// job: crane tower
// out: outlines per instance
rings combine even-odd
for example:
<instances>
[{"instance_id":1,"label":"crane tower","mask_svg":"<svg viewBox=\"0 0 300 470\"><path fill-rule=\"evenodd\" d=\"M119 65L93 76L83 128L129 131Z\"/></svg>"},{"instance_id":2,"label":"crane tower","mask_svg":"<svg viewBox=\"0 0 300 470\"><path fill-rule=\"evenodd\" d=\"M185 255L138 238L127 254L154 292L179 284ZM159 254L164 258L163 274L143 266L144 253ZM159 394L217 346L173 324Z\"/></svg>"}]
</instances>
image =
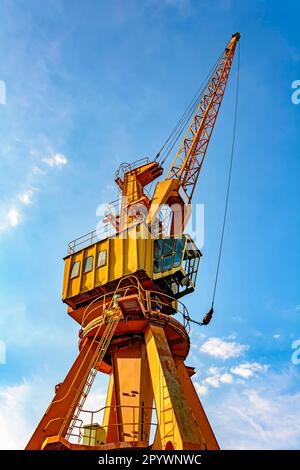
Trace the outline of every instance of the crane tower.
<instances>
[{"instance_id":1,"label":"crane tower","mask_svg":"<svg viewBox=\"0 0 300 470\"><path fill-rule=\"evenodd\" d=\"M185 134L165 178L158 181L151 196L145 188L164 173L158 158L153 161L143 159L131 164L122 164L116 174L115 181L120 191L120 199L108 207L103 227L111 229L106 234L98 229L69 243L68 253L64 260L64 273L62 299L67 305L68 313L80 326L78 355L62 383L56 385L54 397L29 441L26 449L145 449L179 450L192 449L219 449L218 444L191 380L195 370L185 364L190 345L188 330L189 314L180 299L194 290L201 253L189 235L183 232L191 212L191 201L225 90L237 43L241 35L235 32L217 63L199 100ZM97 373L107 374L109 378L106 403L92 411L83 408Z\"/></svg>"}]
</instances>

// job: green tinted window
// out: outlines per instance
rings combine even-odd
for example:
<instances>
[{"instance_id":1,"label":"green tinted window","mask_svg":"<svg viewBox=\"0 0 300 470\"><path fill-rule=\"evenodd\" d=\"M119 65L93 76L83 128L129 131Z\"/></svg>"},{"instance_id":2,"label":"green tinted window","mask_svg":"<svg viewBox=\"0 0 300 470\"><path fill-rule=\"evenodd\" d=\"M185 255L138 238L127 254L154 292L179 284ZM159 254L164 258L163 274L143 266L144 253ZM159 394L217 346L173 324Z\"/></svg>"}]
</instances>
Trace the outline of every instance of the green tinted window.
<instances>
[{"instance_id":1,"label":"green tinted window","mask_svg":"<svg viewBox=\"0 0 300 470\"><path fill-rule=\"evenodd\" d=\"M155 240L154 245L154 271L155 273L167 271L180 266L182 262L183 251L185 244L185 237L179 239L171 238Z\"/></svg>"},{"instance_id":2,"label":"green tinted window","mask_svg":"<svg viewBox=\"0 0 300 470\"><path fill-rule=\"evenodd\" d=\"M175 240L173 239L164 239L163 242L164 242L163 247L163 255L168 255L172 254L172 253L174 249L174 244Z\"/></svg>"},{"instance_id":3,"label":"green tinted window","mask_svg":"<svg viewBox=\"0 0 300 470\"><path fill-rule=\"evenodd\" d=\"M154 272L157 273L162 271L162 259L160 258L158 258L154 260Z\"/></svg>"},{"instance_id":4,"label":"green tinted window","mask_svg":"<svg viewBox=\"0 0 300 470\"><path fill-rule=\"evenodd\" d=\"M178 252L182 252L184 247L185 242L185 238L180 238L182 239L176 239L176 247L175 251Z\"/></svg>"},{"instance_id":5,"label":"green tinted window","mask_svg":"<svg viewBox=\"0 0 300 470\"><path fill-rule=\"evenodd\" d=\"M160 239L159 240L155 240L154 247L154 255L155 259L156 259L162 255L163 245L163 241L165 240Z\"/></svg>"},{"instance_id":6,"label":"green tinted window","mask_svg":"<svg viewBox=\"0 0 300 470\"><path fill-rule=\"evenodd\" d=\"M89 257L85 258L84 263L84 267L83 272L85 273L90 272L93 268L93 256L87 256Z\"/></svg>"},{"instance_id":7,"label":"green tinted window","mask_svg":"<svg viewBox=\"0 0 300 470\"><path fill-rule=\"evenodd\" d=\"M174 257L173 266L176 267L180 266L182 258L182 252L176 252L174 255Z\"/></svg>"},{"instance_id":8,"label":"green tinted window","mask_svg":"<svg viewBox=\"0 0 300 470\"><path fill-rule=\"evenodd\" d=\"M72 279L78 276L79 276L80 266L80 261L77 261L73 263L70 276L70 279Z\"/></svg>"},{"instance_id":9,"label":"green tinted window","mask_svg":"<svg viewBox=\"0 0 300 470\"><path fill-rule=\"evenodd\" d=\"M97 262L97 266L96 266L97 268L105 266L106 262L106 257L107 251L105 250L103 250L98 253Z\"/></svg>"},{"instance_id":10,"label":"green tinted window","mask_svg":"<svg viewBox=\"0 0 300 470\"><path fill-rule=\"evenodd\" d=\"M163 270L166 271L171 269L172 267L173 261L172 263L173 259L173 256L171 255L164 257L163 266Z\"/></svg>"}]
</instances>

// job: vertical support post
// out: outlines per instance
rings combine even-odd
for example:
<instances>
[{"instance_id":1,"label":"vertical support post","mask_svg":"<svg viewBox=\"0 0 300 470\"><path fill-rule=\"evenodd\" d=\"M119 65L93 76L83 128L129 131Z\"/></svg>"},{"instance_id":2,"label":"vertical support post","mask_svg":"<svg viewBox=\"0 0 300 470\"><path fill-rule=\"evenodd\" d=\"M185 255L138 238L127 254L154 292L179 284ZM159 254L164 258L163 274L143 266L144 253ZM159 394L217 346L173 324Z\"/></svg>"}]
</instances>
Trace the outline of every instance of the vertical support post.
<instances>
[{"instance_id":1,"label":"vertical support post","mask_svg":"<svg viewBox=\"0 0 300 470\"><path fill-rule=\"evenodd\" d=\"M207 449L210 450L219 450L219 446L215 436L206 415L198 396L190 377L187 368L182 360L178 359L175 359L175 363L178 375L179 380L183 391L189 406L192 411L197 423L197 425L201 433Z\"/></svg>"},{"instance_id":2,"label":"vertical support post","mask_svg":"<svg viewBox=\"0 0 300 470\"><path fill-rule=\"evenodd\" d=\"M150 426L152 415L153 392L151 386L149 371L147 362L145 346L139 340L133 345L116 348L112 353L112 357L116 410L119 433L119 440L125 442L140 441L147 445L149 444L150 432Z\"/></svg>"},{"instance_id":3,"label":"vertical support post","mask_svg":"<svg viewBox=\"0 0 300 470\"><path fill-rule=\"evenodd\" d=\"M154 394L155 403L157 412L159 433L161 441L161 449L169 448L171 444L175 450L195 449L196 450L205 448L205 446L183 392L173 357L168 344L163 327L155 326L150 324L145 332L145 338L151 378Z\"/></svg>"},{"instance_id":4,"label":"vertical support post","mask_svg":"<svg viewBox=\"0 0 300 470\"><path fill-rule=\"evenodd\" d=\"M115 391L114 376L111 372L108 389L106 402L106 406L103 418L102 426L103 426L106 432L106 443L114 443L120 441L119 437L118 426L118 418L116 406L116 396Z\"/></svg>"}]
</instances>

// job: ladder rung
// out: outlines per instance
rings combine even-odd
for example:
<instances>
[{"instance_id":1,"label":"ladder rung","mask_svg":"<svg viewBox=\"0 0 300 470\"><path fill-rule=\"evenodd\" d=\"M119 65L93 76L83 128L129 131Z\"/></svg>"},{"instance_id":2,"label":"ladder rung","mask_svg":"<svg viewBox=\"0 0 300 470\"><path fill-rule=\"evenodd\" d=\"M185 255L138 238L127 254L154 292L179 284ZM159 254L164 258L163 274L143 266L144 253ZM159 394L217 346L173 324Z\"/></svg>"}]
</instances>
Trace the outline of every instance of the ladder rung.
<instances>
[{"instance_id":1,"label":"ladder rung","mask_svg":"<svg viewBox=\"0 0 300 470\"><path fill-rule=\"evenodd\" d=\"M108 317L107 322L106 328L98 346L98 351L96 352L96 356L94 355L92 360L95 364L102 361L106 351L110 343L112 337L115 331L120 319L120 315L116 315ZM94 380L97 373L96 368L92 367L88 376L85 384L84 389L78 401L77 407L75 412L71 419L71 423L66 436L67 438L71 435L79 415L83 408L85 401L92 386Z\"/></svg>"}]
</instances>

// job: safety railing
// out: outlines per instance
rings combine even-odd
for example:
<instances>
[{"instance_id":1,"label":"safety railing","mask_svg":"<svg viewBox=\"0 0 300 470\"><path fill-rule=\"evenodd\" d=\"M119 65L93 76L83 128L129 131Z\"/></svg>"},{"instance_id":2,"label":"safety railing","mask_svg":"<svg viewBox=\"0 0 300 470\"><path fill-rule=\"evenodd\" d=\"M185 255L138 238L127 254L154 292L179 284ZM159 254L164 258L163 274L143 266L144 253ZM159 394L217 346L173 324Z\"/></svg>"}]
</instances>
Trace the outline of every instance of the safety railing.
<instances>
[{"instance_id":1,"label":"safety railing","mask_svg":"<svg viewBox=\"0 0 300 470\"><path fill-rule=\"evenodd\" d=\"M139 159L132 163L122 163L119 167L115 174L115 180L120 179L122 180L124 176L124 174L137 168L141 166L149 163L150 161L148 157L144 157L140 159Z\"/></svg>"},{"instance_id":2,"label":"safety railing","mask_svg":"<svg viewBox=\"0 0 300 470\"><path fill-rule=\"evenodd\" d=\"M104 213L104 217L108 216L108 215L112 214L116 217L118 217L120 212L121 204L121 198L117 198L117 199L107 204L107 207Z\"/></svg>"},{"instance_id":3,"label":"safety railing","mask_svg":"<svg viewBox=\"0 0 300 470\"><path fill-rule=\"evenodd\" d=\"M104 313L110 310L114 306L116 306L118 297L124 297L127 295L136 293L140 302L144 307L146 311L160 313L172 313L181 316L183 325L189 333L190 327L190 319L188 310L184 304L174 297L160 291L152 290L145 290L141 285L137 277L133 275L130 275L120 280L115 290L109 292L96 297L85 309L83 314L82 323L84 329L90 322L93 313L99 309L99 302L101 306L101 317L103 317L103 321L105 321L105 317ZM133 280L136 284L122 286L122 283L126 282L126 280Z\"/></svg>"},{"instance_id":4,"label":"safety railing","mask_svg":"<svg viewBox=\"0 0 300 470\"><path fill-rule=\"evenodd\" d=\"M97 373L96 368L96 364L102 362L110 343L120 319L120 312L116 308L112 314L107 316L107 321L106 328L98 343L96 351L92 359L88 368L89 372L86 375L83 380L83 388L81 392L78 391L74 399L74 403L77 403L77 406L72 418L68 431L67 436L71 435L72 431L81 412L89 392L92 386Z\"/></svg>"},{"instance_id":5,"label":"safety railing","mask_svg":"<svg viewBox=\"0 0 300 470\"><path fill-rule=\"evenodd\" d=\"M102 221L102 225L96 229L85 234L73 240L68 243L68 253L71 254L94 243L114 235L118 232L112 223L111 224L110 218L117 219L120 217L121 209L121 198L119 198L107 204L107 207L104 213L104 217ZM139 212L139 219L135 222L141 222L146 220L148 210L146 206L143 212L142 207L137 207L137 212ZM128 215L134 216L135 214L133 209L126 209L124 210L128 210ZM148 191L144 189L144 193L150 201L150 195ZM126 212L122 212L124 221L126 221Z\"/></svg>"},{"instance_id":6,"label":"safety railing","mask_svg":"<svg viewBox=\"0 0 300 470\"><path fill-rule=\"evenodd\" d=\"M142 441L149 445L149 440L155 433L158 424L156 416L156 412L154 407L123 405L115 405L113 406L105 406L95 411L87 410L82 410L79 417L76 419L76 423L73 427L72 431L67 438L71 443L82 444L92 446L97 445L97 429L105 431L105 438L108 434L108 431L114 431L116 428L116 433L120 441L124 440L133 442ZM116 420L107 424L103 423L104 414L114 412Z\"/></svg>"},{"instance_id":7,"label":"safety railing","mask_svg":"<svg viewBox=\"0 0 300 470\"><path fill-rule=\"evenodd\" d=\"M77 238L68 243L68 253L71 254L83 248L91 245L94 243L113 235L115 231L111 225L112 224L104 223L102 227L97 228L97 229Z\"/></svg>"}]
</instances>

